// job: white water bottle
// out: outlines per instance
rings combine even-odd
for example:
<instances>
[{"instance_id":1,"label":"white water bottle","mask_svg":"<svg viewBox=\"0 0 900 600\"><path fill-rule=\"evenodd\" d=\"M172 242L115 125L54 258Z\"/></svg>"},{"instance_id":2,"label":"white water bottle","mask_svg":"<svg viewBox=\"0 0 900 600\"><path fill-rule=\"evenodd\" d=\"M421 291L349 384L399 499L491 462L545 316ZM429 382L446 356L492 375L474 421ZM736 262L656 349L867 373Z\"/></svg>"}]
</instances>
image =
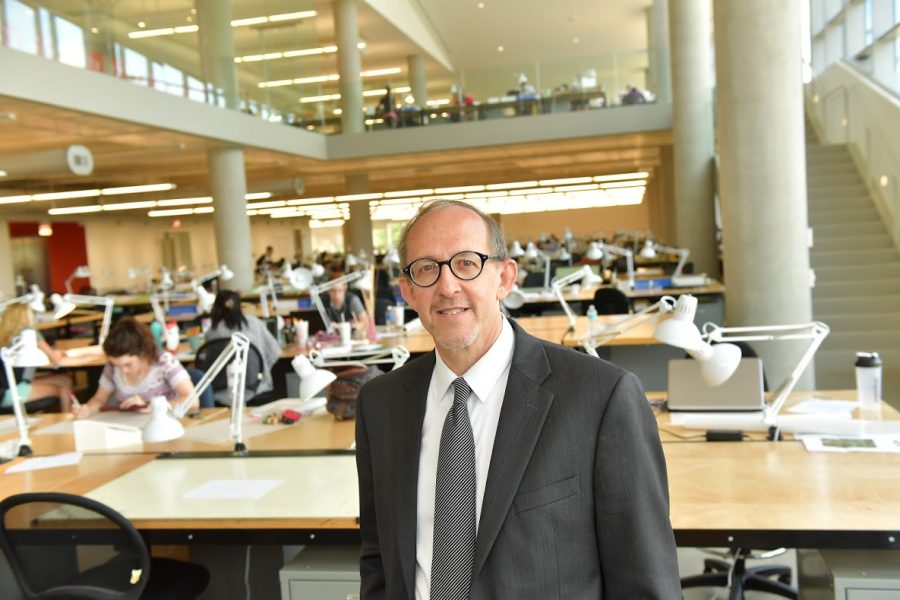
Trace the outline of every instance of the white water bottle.
<instances>
[{"instance_id":1,"label":"white water bottle","mask_svg":"<svg viewBox=\"0 0 900 600\"><path fill-rule=\"evenodd\" d=\"M598 313L596 308L592 303L588 308L586 314L588 321L588 332L590 336L596 334L599 326Z\"/></svg>"},{"instance_id":2,"label":"white water bottle","mask_svg":"<svg viewBox=\"0 0 900 600\"><path fill-rule=\"evenodd\" d=\"M882 383L882 360L877 352L857 352L855 366L858 402L861 409L876 409L880 407Z\"/></svg>"},{"instance_id":3,"label":"white water bottle","mask_svg":"<svg viewBox=\"0 0 900 600\"><path fill-rule=\"evenodd\" d=\"M166 325L165 338L165 347L169 352L174 353L178 350L180 343L180 331L176 322L171 321Z\"/></svg>"}]
</instances>

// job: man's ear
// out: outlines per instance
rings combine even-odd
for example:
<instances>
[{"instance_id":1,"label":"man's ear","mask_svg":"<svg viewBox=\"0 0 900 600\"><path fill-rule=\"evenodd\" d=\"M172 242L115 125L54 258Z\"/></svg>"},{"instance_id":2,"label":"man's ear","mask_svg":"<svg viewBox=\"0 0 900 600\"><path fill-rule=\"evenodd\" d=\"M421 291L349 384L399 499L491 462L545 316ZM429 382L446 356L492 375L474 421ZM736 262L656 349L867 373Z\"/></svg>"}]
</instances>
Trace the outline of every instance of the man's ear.
<instances>
[{"instance_id":1,"label":"man's ear","mask_svg":"<svg viewBox=\"0 0 900 600\"><path fill-rule=\"evenodd\" d=\"M402 275L398 278L398 283L402 298L407 304L415 309L414 303L414 299L412 290L412 286L406 277Z\"/></svg>"},{"instance_id":2,"label":"man's ear","mask_svg":"<svg viewBox=\"0 0 900 600\"><path fill-rule=\"evenodd\" d=\"M500 271L500 285L497 292L497 299L501 300L506 297L513 287L517 280L518 268L517 261L510 259L504 259Z\"/></svg>"}]
</instances>

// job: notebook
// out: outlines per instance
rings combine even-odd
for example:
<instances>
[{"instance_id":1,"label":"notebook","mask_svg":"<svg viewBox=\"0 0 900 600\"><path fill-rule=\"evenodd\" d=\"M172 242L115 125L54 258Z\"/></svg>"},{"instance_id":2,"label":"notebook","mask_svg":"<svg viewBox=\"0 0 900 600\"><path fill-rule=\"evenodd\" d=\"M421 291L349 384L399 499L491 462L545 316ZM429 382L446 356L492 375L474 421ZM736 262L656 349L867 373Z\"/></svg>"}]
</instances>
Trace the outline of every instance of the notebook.
<instances>
[{"instance_id":1,"label":"notebook","mask_svg":"<svg viewBox=\"0 0 900 600\"><path fill-rule=\"evenodd\" d=\"M701 361L690 359L675 359L668 362L668 410L673 411L758 411L763 409L765 400L763 379L762 362L760 358L742 358L734 374L725 383L712 388L704 382L700 374Z\"/></svg>"}]
</instances>

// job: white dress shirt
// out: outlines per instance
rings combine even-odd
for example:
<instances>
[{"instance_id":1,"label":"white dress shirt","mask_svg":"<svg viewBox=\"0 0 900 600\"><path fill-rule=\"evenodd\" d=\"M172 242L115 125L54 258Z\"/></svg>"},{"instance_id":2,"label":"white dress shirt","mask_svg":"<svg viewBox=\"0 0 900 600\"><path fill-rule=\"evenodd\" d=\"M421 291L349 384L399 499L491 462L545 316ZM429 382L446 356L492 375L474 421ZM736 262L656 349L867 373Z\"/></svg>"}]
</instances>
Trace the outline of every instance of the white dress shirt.
<instances>
[{"instance_id":1,"label":"white dress shirt","mask_svg":"<svg viewBox=\"0 0 900 600\"><path fill-rule=\"evenodd\" d=\"M422 432L417 489L417 513L415 595L417 600L430 600L430 581L433 547L435 493L437 466L441 435L446 417L453 403L454 394L452 383L458 376L441 360L440 354L436 352L436 361L428 391ZM467 405L475 443L476 465L476 532L480 519L480 514L497 427L507 384L514 347L514 333L508 321L504 317L500 335L488 351L462 376L473 391Z\"/></svg>"}]
</instances>

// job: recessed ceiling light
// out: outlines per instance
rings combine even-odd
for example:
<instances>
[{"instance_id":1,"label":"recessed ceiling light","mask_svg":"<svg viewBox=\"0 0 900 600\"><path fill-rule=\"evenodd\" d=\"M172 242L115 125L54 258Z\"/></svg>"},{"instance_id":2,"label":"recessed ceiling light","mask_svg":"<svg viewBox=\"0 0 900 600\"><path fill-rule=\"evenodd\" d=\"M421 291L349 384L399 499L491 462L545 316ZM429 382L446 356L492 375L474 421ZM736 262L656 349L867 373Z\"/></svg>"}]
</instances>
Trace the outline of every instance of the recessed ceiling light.
<instances>
[{"instance_id":1,"label":"recessed ceiling light","mask_svg":"<svg viewBox=\"0 0 900 600\"><path fill-rule=\"evenodd\" d=\"M577 36L575 37L573 37L572 42L574 44L578 44L580 40Z\"/></svg>"},{"instance_id":2,"label":"recessed ceiling light","mask_svg":"<svg viewBox=\"0 0 900 600\"><path fill-rule=\"evenodd\" d=\"M486 6L485 5L484 2L478 2L477 4L477 8L482 9Z\"/></svg>"},{"instance_id":3,"label":"recessed ceiling light","mask_svg":"<svg viewBox=\"0 0 900 600\"><path fill-rule=\"evenodd\" d=\"M146 23L143 21L139 21L136 25L140 28L144 28L146 27Z\"/></svg>"},{"instance_id":4,"label":"recessed ceiling light","mask_svg":"<svg viewBox=\"0 0 900 600\"><path fill-rule=\"evenodd\" d=\"M100 33L99 32L99 29L96 27L91 27L91 33L96 34Z\"/></svg>"},{"instance_id":5,"label":"recessed ceiling light","mask_svg":"<svg viewBox=\"0 0 900 600\"><path fill-rule=\"evenodd\" d=\"M503 52L505 50L504 46L501 45L497 47L497 51L499 52Z\"/></svg>"},{"instance_id":6,"label":"recessed ceiling light","mask_svg":"<svg viewBox=\"0 0 900 600\"><path fill-rule=\"evenodd\" d=\"M5 177L8 175L7 171L3 170L0 170L0 177Z\"/></svg>"}]
</instances>

